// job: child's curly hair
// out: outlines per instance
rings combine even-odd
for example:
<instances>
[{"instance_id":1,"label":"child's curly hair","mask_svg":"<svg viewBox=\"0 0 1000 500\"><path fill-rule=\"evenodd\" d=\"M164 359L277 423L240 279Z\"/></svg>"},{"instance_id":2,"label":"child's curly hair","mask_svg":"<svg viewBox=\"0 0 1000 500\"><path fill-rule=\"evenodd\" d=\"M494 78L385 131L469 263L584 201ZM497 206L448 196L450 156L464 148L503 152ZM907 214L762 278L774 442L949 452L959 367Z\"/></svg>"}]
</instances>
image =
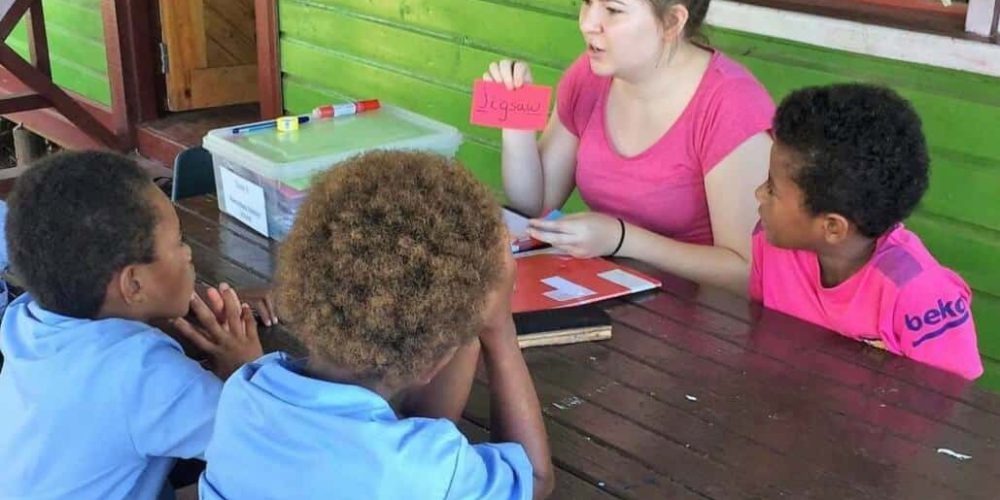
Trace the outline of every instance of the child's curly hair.
<instances>
[{"instance_id":1,"label":"child's curly hair","mask_svg":"<svg viewBox=\"0 0 1000 500\"><path fill-rule=\"evenodd\" d=\"M13 270L36 300L49 311L76 318L95 318L103 305L107 286L116 273L129 264L151 263L155 260L154 235L157 219L151 196L155 186L134 160L118 154L96 151L75 151L55 154L38 161L18 179L8 199L6 238Z\"/></svg>"},{"instance_id":2,"label":"child's curly hair","mask_svg":"<svg viewBox=\"0 0 1000 500\"><path fill-rule=\"evenodd\" d=\"M792 175L804 194L806 208L814 214L839 213L856 224L860 233L868 237L877 237L908 216L917 206L929 184L929 156L919 117L910 104L891 89L863 84L838 84L821 87L804 88L787 96L778 108L774 122L775 139L794 150L805 163Z\"/></svg>"},{"instance_id":3,"label":"child's curly hair","mask_svg":"<svg viewBox=\"0 0 1000 500\"><path fill-rule=\"evenodd\" d=\"M499 279L503 263L502 242L506 241L497 200L456 161L428 153L376 151L349 159L316 179L280 252L278 276L278 306L311 353L366 380L410 380L442 358L448 350L477 336L487 295Z\"/></svg>"}]
</instances>

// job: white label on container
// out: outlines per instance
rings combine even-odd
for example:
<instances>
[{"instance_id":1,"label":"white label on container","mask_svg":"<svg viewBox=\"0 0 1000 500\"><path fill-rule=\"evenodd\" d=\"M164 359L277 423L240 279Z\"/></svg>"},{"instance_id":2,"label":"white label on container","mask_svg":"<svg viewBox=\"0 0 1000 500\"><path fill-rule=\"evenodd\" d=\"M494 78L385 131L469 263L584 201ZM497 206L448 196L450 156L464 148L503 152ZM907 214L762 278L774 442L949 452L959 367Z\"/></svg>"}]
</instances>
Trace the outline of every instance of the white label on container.
<instances>
[{"instance_id":1,"label":"white label on container","mask_svg":"<svg viewBox=\"0 0 1000 500\"><path fill-rule=\"evenodd\" d=\"M267 222L264 190L260 186L240 177L226 168L220 167L221 179L225 202L226 212L265 236L269 235Z\"/></svg>"}]
</instances>

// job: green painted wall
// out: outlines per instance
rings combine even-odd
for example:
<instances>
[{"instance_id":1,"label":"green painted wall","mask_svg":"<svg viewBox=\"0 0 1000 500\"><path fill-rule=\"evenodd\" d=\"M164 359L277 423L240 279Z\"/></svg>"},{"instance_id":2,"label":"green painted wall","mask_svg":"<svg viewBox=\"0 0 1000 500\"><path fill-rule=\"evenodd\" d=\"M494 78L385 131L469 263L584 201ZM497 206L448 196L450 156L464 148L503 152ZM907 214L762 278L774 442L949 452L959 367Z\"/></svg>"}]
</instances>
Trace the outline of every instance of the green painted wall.
<instances>
[{"instance_id":1,"label":"green painted wall","mask_svg":"<svg viewBox=\"0 0 1000 500\"><path fill-rule=\"evenodd\" d=\"M57 84L101 104L109 106L111 102L101 7L101 0L43 0L43 7L53 78ZM22 20L7 42L29 62L26 25Z\"/></svg>"},{"instance_id":2,"label":"green painted wall","mask_svg":"<svg viewBox=\"0 0 1000 500\"><path fill-rule=\"evenodd\" d=\"M499 190L499 132L468 125L471 81L481 75L489 62L507 56L531 61L536 83L555 85L562 71L583 49L576 22L579 0L279 0L284 103L291 112L307 112L315 105L347 98L377 97L454 125L467 137L458 157L483 180ZM1000 79L867 57L716 28L708 33L713 44L749 67L777 100L796 87L852 80L889 84L913 102L923 118L933 158L932 186L918 212L908 221L942 262L960 272L975 290L974 307L982 350L988 366L983 384L1000 390L1000 266L991 261L1000 249L1000 142L996 136L1000 119ZM580 208L578 198L571 205Z\"/></svg>"}]
</instances>

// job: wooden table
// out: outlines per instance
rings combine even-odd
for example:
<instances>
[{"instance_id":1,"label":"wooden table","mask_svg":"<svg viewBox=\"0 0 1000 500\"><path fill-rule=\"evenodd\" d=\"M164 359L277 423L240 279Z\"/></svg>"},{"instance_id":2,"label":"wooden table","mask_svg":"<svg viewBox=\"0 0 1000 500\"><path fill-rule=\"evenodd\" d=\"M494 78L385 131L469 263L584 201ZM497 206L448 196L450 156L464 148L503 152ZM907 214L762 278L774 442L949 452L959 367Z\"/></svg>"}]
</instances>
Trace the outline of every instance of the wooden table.
<instances>
[{"instance_id":1,"label":"wooden table","mask_svg":"<svg viewBox=\"0 0 1000 500\"><path fill-rule=\"evenodd\" d=\"M629 299L608 302L605 307L614 319L614 338L605 342L527 349L525 354L541 399L558 474L554 498L873 498L997 498L1000 481L1000 397L973 387L956 377L852 341L778 313L763 310L724 292L701 289L686 281L659 273L665 289ZM214 197L185 199L178 209L186 241L191 245L200 279L213 283L224 280L238 287L264 285L274 271L276 245L217 211ZM461 428L474 441L486 440L489 426L487 389L477 380ZM301 350L294 340L278 327L261 332L267 347ZM965 461L937 451L940 447L973 457Z\"/></svg>"}]
</instances>

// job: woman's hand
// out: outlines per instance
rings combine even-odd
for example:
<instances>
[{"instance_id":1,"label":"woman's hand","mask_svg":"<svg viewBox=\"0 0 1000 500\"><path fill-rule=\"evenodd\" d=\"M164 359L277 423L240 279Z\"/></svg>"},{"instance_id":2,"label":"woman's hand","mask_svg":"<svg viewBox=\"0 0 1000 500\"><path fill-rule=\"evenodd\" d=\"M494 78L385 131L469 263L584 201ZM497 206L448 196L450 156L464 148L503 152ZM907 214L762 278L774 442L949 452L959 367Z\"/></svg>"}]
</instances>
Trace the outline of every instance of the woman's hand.
<instances>
[{"instance_id":1,"label":"woman's hand","mask_svg":"<svg viewBox=\"0 0 1000 500\"><path fill-rule=\"evenodd\" d=\"M528 235L536 239L550 244L554 247L578 258L585 258L609 255L614 252L622 236L621 225L617 219L606 215L594 212L587 212L567 216L554 220L533 219L529 221Z\"/></svg>"},{"instance_id":2,"label":"woman's hand","mask_svg":"<svg viewBox=\"0 0 1000 500\"><path fill-rule=\"evenodd\" d=\"M486 72L483 76L483 80L493 82L504 84L508 90L518 89L524 85L533 83L530 68L526 62L504 59L490 64Z\"/></svg>"}]
</instances>

